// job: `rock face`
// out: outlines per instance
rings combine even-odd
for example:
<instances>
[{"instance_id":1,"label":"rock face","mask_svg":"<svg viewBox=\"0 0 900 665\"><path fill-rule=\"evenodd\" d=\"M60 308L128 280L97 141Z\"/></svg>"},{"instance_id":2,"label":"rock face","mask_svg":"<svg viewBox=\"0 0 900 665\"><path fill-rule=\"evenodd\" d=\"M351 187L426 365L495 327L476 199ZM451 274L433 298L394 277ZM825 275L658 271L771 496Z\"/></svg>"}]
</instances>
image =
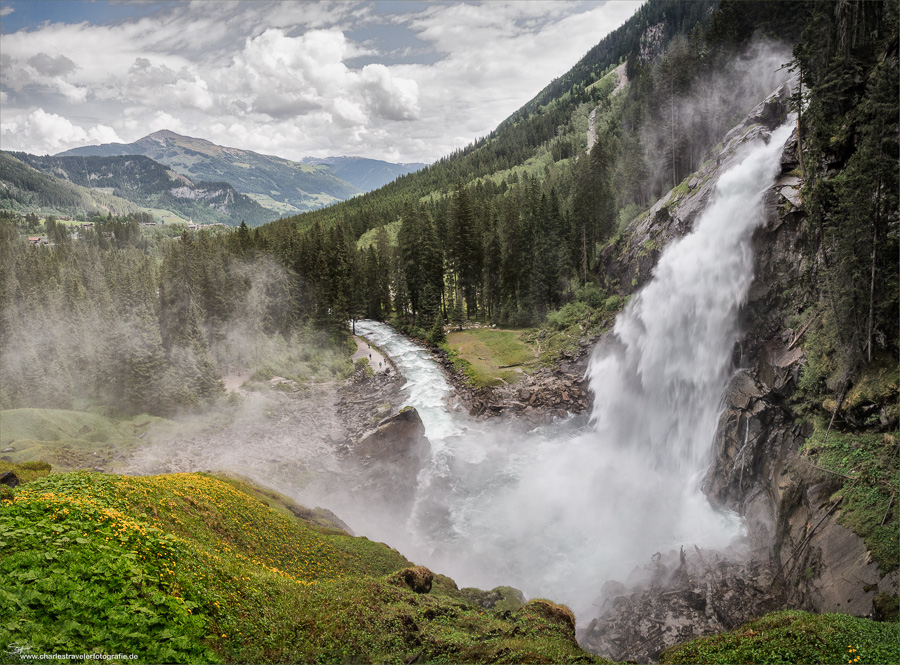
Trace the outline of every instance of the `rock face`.
<instances>
[{"instance_id":1,"label":"rock face","mask_svg":"<svg viewBox=\"0 0 900 665\"><path fill-rule=\"evenodd\" d=\"M372 430L363 435L351 449L351 454L361 469L360 479L353 491L362 493L376 503L381 503L393 514L408 516L414 501L418 475L430 459L431 447L425 435L425 428L417 411L412 407L406 407L397 413L384 419Z\"/></svg>"},{"instance_id":2,"label":"rock face","mask_svg":"<svg viewBox=\"0 0 900 665\"><path fill-rule=\"evenodd\" d=\"M614 660L655 661L664 648L701 636L729 630L783 605L784 598L780 584L775 584L775 567L761 561L698 549L690 552L680 551L654 555L650 563L633 572L627 589L625 584L612 582L606 585L600 614L578 633L579 643L596 653L601 653Z\"/></svg>"}]
</instances>

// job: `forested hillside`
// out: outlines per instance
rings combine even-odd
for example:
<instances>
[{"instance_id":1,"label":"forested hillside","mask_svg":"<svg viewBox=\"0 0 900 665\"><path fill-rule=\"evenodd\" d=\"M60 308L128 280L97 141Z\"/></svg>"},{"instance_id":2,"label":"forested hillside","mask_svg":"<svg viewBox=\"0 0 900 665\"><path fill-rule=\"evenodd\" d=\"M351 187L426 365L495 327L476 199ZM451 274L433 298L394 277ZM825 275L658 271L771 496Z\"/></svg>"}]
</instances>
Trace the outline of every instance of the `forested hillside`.
<instances>
[{"instance_id":1,"label":"forested hillside","mask_svg":"<svg viewBox=\"0 0 900 665\"><path fill-rule=\"evenodd\" d=\"M95 222L95 229L84 230L73 240L63 226L48 220L49 247L32 247L16 232L15 215L0 215L0 337L4 341L0 369L0 406L5 409L25 406L84 409L99 405L111 413L173 414L209 405L224 395L222 366L251 367L264 373L270 364L288 368L294 378L346 375L351 369L339 346L304 325L306 319L296 305L303 293L298 278L266 257L244 253L252 234L244 224L233 234L187 233L174 240L159 232L147 235L134 219L112 218Z\"/></svg>"},{"instance_id":2,"label":"forested hillside","mask_svg":"<svg viewBox=\"0 0 900 665\"><path fill-rule=\"evenodd\" d=\"M220 222L235 226L244 221L251 227L276 219L278 213L264 208L248 197L235 191L230 184L223 182L195 182L146 157L139 155L115 157L63 157L37 156L24 153L10 153L17 159L49 176L67 181L79 186L128 200L139 206L172 211L184 218L206 224ZM45 185L59 188L63 186L56 182ZM90 213L92 209L83 208L80 213Z\"/></svg>"},{"instance_id":3,"label":"forested hillside","mask_svg":"<svg viewBox=\"0 0 900 665\"><path fill-rule=\"evenodd\" d=\"M147 156L197 181L227 182L240 192L248 195L262 205L279 213L300 212L317 208L342 200L360 192L356 187L330 173L327 167L310 165L252 151L220 146L206 140L184 136L163 129L130 144L107 144L77 148L60 153L57 157L142 155Z\"/></svg>"},{"instance_id":4,"label":"forested hillside","mask_svg":"<svg viewBox=\"0 0 900 665\"><path fill-rule=\"evenodd\" d=\"M395 312L404 326L417 328L420 336L432 327L438 311L444 319L467 317L491 322L524 325L541 322L549 312L576 298L579 287L600 281L595 273L598 251L616 232L689 175L736 120L791 76L783 65L811 7L806 3L727 3L651 2L585 56L569 73L557 80L485 138L415 174L405 176L378 191L325 209L277 222L264 230L275 246L291 250L280 258L297 269L312 288L321 290L328 310L381 318ZM365 233L403 221L395 247L387 239L365 243L365 251L355 252L354 243ZM342 274L343 291L337 290L333 277L315 266L335 266L335 262L349 266Z\"/></svg>"},{"instance_id":5,"label":"forested hillside","mask_svg":"<svg viewBox=\"0 0 900 665\"><path fill-rule=\"evenodd\" d=\"M8 153L0 151L0 209L60 215L72 215L99 212L121 215L137 211L139 207L132 202L102 191L90 189L73 184L37 170Z\"/></svg>"}]
</instances>

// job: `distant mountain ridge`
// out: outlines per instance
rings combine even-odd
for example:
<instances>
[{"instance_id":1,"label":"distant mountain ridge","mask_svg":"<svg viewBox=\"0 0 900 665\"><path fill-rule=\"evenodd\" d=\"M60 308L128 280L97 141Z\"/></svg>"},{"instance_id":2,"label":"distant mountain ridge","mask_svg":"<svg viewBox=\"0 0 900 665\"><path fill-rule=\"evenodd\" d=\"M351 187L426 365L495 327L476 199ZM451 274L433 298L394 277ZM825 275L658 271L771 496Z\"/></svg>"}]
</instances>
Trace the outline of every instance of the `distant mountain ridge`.
<instances>
[{"instance_id":1,"label":"distant mountain ridge","mask_svg":"<svg viewBox=\"0 0 900 665\"><path fill-rule=\"evenodd\" d=\"M395 163L355 156L330 156L325 158L306 157L302 158L301 162L312 165L327 165L333 174L349 182L364 192L375 190L393 181L399 177L420 170L428 165L424 163Z\"/></svg>"},{"instance_id":2,"label":"distant mountain ridge","mask_svg":"<svg viewBox=\"0 0 900 665\"><path fill-rule=\"evenodd\" d=\"M186 219L204 223L222 222L231 225L239 225L242 220L252 227L274 220L279 215L275 211L265 208L249 197L236 191L228 182L196 182L143 155L110 156L37 156L24 153L10 153L16 158L43 173L95 191L100 191L132 202L139 206L171 211Z\"/></svg>"},{"instance_id":3,"label":"distant mountain ridge","mask_svg":"<svg viewBox=\"0 0 900 665\"><path fill-rule=\"evenodd\" d=\"M36 169L6 151L0 151L0 209L6 209L24 213L33 212L43 215L72 215L96 213L122 215L139 211L141 207L131 201L113 195L102 190L86 188Z\"/></svg>"},{"instance_id":4,"label":"distant mountain ridge","mask_svg":"<svg viewBox=\"0 0 900 665\"><path fill-rule=\"evenodd\" d=\"M114 143L80 147L60 153L55 157L144 155L195 181L228 182L236 191L247 195L261 205L279 213L294 213L316 209L361 193L360 189L331 173L328 166L306 164L242 149L220 146L207 140L180 135L168 130L160 130L129 144Z\"/></svg>"}]
</instances>

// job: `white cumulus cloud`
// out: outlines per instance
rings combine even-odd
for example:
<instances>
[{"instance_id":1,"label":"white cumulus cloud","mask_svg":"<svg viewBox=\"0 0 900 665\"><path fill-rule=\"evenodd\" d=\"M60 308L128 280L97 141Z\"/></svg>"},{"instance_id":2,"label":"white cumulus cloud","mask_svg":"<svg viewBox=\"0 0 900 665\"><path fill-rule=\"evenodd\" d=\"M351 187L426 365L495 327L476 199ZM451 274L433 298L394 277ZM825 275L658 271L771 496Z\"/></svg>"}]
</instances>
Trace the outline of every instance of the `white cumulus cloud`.
<instances>
[{"instance_id":1,"label":"white cumulus cloud","mask_svg":"<svg viewBox=\"0 0 900 665\"><path fill-rule=\"evenodd\" d=\"M122 141L112 127L102 124L98 124L86 129L76 125L60 115L38 108L22 118L0 124L0 141L4 150L24 150L38 154L45 154L59 152L70 148L88 144L97 144Z\"/></svg>"},{"instance_id":2,"label":"white cumulus cloud","mask_svg":"<svg viewBox=\"0 0 900 665\"><path fill-rule=\"evenodd\" d=\"M158 10L140 18L103 23L49 21L4 35L0 66L5 141L30 152L63 149L111 132L129 142L162 128L230 145L297 159L305 155L355 154L399 161L431 161L487 133L555 78L569 69L589 49L638 9L639 1L481 2L420 4L359 2L203 2L163 4Z\"/></svg>"}]
</instances>

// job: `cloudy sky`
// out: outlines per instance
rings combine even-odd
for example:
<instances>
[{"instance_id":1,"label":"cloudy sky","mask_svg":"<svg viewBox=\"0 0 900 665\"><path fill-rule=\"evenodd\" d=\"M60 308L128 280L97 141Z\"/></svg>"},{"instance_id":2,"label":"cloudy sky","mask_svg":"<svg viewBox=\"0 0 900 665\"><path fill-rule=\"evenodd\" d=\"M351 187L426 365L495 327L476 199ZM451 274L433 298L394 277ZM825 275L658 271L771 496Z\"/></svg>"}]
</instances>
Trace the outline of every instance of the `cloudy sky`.
<instances>
[{"instance_id":1,"label":"cloudy sky","mask_svg":"<svg viewBox=\"0 0 900 665\"><path fill-rule=\"evenodd\" d=\"M484 135L569 68L608 33L623 23L642 3L623 0L571 2L486 2L482 3L393 1L283 2L177 2L0 0L0 148L49 155L80 145L113 142L131 142L161 128L219 143L295 159L305 156L358 155L393 161L432 161Z\"/></svg>"}]
</instances>

